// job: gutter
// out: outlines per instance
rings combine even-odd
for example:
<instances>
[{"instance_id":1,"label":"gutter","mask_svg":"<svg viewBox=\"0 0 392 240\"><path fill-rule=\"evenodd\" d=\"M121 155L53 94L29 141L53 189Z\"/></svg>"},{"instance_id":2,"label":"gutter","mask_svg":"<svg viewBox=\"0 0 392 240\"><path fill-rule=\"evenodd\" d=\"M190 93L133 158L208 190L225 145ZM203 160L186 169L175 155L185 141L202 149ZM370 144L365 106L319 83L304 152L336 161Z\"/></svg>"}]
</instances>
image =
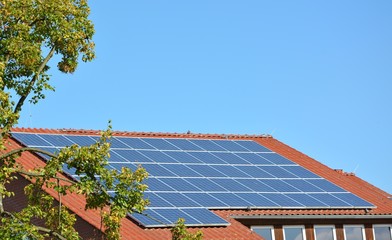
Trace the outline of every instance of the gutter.
<instances>
[{"instance_id":1,"label":"gutter","mask_svg":"<svg viewBox=\"0 0 392 240\"><path fill-rule=\"evenodd\" d=\"M237 219L392 219L392 215L251 215L253 216L245 215L231 215L232 218Z\"/></svg>"}]
</instances>

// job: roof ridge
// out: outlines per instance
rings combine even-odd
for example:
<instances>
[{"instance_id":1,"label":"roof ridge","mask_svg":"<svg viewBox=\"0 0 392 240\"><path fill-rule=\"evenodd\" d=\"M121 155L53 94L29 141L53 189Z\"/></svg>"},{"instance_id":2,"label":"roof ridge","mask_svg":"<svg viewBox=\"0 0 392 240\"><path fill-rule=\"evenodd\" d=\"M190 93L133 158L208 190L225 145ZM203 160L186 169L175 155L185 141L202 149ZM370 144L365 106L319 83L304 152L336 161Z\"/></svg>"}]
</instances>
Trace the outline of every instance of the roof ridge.
<instances>
[{"instance_id":1,"label":"roof ridge","mask_svg":"<svg viewBox=\"0 0 392 240\"><path fill-rule=\"evenodd\" d=\"M113 133L114 136L122 136L155 137L175 137L200 138L223 139L241 139L264 138L274 138L268 134L230 134L208 133L193 133L189 131L184 133L170 132L148 132L126 131L120 131L114 130ZM16 132L42 133L72 134L76 134L89 135L87 134L99 135L102 130L85 129L63 128L59 129L37 128L14 127L11 131Z\"/></svg>"}]
</instances>

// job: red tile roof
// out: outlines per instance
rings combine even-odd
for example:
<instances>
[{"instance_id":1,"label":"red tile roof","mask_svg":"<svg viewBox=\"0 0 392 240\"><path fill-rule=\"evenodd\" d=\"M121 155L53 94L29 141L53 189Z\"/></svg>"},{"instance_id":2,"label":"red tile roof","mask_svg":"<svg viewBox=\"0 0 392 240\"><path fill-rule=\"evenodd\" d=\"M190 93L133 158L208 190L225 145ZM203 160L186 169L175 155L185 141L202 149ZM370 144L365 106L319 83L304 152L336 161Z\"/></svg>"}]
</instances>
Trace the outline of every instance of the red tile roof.
<instances>
[{"instance_id":1,"label":"red tile roof","mask_svg":"<svg viewBox=\"0 0 392 240\"><path fill-rule=\"evenodd\" d=\"M254 233L247 227L231 217L240 215L245 216L270 215L317 215L321 216L330 215L354 215L359 216L392 215L392 200L388 197L392 196L352 174L347 174L341 171L337 171L330 168L302 153L290 147L268 135L235 135L231 134L227 135L215 134L171 133L114 132L113 136L146 137L161 137L217 139L246 139L253 140L277 153L293 161L320 176L351 192L375 205L377 207L371 210L357 209L297 209L240 210L214 210L214 212L227 220L231 224L227 227L214 227L190 228L191 231L203 230L204 239L261 239L258 235ZM121 233L124 239L171 239L170 229L164 228L145 228L141 227L135 222L128 218L122 221ZM85 200L80 196L71 194L62 199L63 203L80 216L95 227L99 228L100 224L100 220L98 211L84 211L84 204ZM100 131L88 130L60 129L61 130L44 129L14 128L14 132L50 133L55 134L98 135ZM41 166L45 163L34 155L30 153L23 153L21 158L18 161L27 168L32 168L37 165ZM20 146L17 142L11 140L10 150ZM47 192L55 197L57 196L51 189Z\"/></svg>"}]
</instances>

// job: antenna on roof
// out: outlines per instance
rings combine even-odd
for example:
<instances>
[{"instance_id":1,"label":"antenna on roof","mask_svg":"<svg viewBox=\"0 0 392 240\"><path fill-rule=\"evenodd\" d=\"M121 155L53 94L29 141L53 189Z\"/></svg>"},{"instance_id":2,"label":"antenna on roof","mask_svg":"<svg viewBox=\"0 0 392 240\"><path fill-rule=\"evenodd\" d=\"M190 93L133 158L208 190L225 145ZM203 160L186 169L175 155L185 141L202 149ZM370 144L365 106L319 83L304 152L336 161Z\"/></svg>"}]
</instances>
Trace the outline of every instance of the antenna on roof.
<instances>
[{"instance_id":1,"label":"antenna on roof","mask_svg":"<svg viewBox=\"0 0 392 240\"><path fill-rule=\"evenodd\" d=\"M354 168L353 173L355 174L357 169L359 168L359 164L356 164L358 165Z\"/></svg>"},{"instance_id":2,"label":"antenna on roof","mask_svg":"<svg viewBox=\"0 0 392 240\"><path fill-rule=\"evenodd\" d=\"M191 134L191 131L189 130L188 129L187 134Z\"/></svg>"}]
</instances>

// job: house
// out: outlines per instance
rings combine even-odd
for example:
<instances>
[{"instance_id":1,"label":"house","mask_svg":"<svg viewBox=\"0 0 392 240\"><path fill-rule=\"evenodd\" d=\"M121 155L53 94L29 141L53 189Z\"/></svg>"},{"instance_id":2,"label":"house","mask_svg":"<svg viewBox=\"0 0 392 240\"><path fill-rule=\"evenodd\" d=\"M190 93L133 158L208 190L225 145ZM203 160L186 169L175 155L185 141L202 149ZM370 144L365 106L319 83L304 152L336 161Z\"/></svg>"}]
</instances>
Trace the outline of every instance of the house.
<instances>
[{"instance_id":1,"label":"house","mask_svg":"<svg viewBox=\"0 0 392 240\"><path fill-rule=\"evenodd\" d=\"M150 174L146 195L152 203L143 215L133 214L122 221L121 236L125 239L171 239L170 228L178 217L183 217L191 231L202 230L205 239L225 239L328 240L392 240L392 198L390 194L381 190L352 174L330 168L268 135L240 135L156 133L114 132L111 149L111 157L109 167L116 169L123 166L134 168L140 163ZM23 146L31 146L53 151L67 145L91 142L99 135L99 131L85 130L59 130L15 128L12 136L10 150ZM84 239L93 239L101 236L99 212L90 210L84 211L84 199L80 196L69 194L62 199L63 204L78 216L76 228ZM45 164L45 160L42 156L26 152L17 161L27 168ZM26 201L17 195L5 202L6 209L19 209ZM18 189L28 181L20 177L14 188ZM73 177L71 172L67 172L64 177ZM55 197L55 192L47 191Z\"/></svg>"}]
</instances>

